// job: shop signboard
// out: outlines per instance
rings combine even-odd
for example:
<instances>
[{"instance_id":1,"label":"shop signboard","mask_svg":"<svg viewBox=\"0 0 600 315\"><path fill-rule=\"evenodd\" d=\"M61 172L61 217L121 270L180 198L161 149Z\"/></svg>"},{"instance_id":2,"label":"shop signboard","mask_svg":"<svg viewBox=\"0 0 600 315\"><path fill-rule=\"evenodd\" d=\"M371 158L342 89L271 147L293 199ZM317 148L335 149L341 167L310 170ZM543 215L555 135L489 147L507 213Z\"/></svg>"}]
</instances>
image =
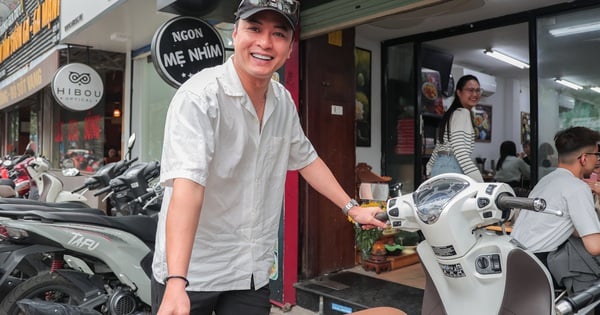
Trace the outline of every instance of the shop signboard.
<instances>
[{"instance_id":1,"label":"shop signboard","mask_svg":"<svg viewBox=\"0 0 600 315\"><path fill-rule=\"evenodd\" d=\"M104 90L102 79L96 70L87 65L79 63L70 63L58 69L51 83L52 91L54 97L59 104L67 109L75 111L82 111L90 109L97 105L101 100L103 96Z\"/></svg>"},{"instance_id":2,"label":"shop signboard","mask_svg":"<svg viewBox=\"0 0 600 315\"><path fill-rule=\"evenodd\" d=\"M208 23L200 19L193 17L178 16L168 21L159 28L155 33L151 43L151 51L153 63L158 73L167 83L176 88L202 69L222 64L225 60L225 53L223 41L217 31Z\"/></svg>"}]
</instances>

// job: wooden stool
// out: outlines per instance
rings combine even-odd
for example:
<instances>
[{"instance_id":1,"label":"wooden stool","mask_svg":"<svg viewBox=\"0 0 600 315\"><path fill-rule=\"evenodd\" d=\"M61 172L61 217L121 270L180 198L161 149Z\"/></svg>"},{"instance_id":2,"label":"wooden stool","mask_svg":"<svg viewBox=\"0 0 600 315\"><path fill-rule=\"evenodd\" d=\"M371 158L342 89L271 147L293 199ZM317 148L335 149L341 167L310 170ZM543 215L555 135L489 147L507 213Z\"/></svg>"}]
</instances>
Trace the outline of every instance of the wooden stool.
<instances>
[{"instance_id":1,"label":"wooden stool","mask_svg":"<svg viewBox=\"0 0 600 315\"><path fill-rule=\"evenodd\" d=\"M368 259L367 259L363 261L363 268L367 271L374 271L378 274L382 271L390 271L391 269L391 265L389 261L384 261L380 262L372 261Z\"/></svg>"}]
</instances>

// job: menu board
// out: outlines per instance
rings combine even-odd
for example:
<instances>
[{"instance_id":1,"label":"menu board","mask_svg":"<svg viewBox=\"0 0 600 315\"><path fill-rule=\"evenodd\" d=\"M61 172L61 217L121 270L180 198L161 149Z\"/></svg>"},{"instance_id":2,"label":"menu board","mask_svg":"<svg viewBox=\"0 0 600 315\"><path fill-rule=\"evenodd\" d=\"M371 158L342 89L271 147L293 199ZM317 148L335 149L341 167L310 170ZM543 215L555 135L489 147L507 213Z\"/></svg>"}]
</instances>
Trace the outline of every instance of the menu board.
<instances>
[{"instance_id":1,"label":"menu board","mask_svg":"<svg viewBox=\"0 0 600 315\"><path fill-rule=\"evenodd\" d=\"M420 90L421 92L421 112L424 112L442 115L444 112L442 95L441 91L441 81L439 72L431 69L423 68L421 74L421 82L422 82Z\"/></svg>"}]
</instances>

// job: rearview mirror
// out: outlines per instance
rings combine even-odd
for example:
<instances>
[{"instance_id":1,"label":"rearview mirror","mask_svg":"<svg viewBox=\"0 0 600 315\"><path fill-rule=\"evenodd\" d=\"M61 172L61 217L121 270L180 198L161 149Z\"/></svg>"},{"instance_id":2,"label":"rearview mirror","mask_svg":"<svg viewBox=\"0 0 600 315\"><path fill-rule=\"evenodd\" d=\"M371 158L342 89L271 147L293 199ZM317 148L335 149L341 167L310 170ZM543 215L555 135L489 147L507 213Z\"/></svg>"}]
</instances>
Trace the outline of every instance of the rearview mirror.
<instances>
[{"instance_id":1,"label":"rearview mirror","mask_svg":"<svg viewBox=\"0 0 600 315\"><path fill-rule=\"evenodd\" d=\"M136 134L134 133L132 133L129 138L127 147L130 151L133 146L135 142L136 138Z\"/></svg>"},{"instance_id":2,"label":"rearview mirror","mask_svg":"<svg viewBox=\"0 0 600 315\"><path fill-rule=\"evenodd\" d=\"M125 157L126 160L129 160L131 157L131 151L136 139L136 134L134 133L132 133L128 139L127 150Z\"/></svg>"},{"instance_id":3,"label":"rearview mirror","mask_svg":"<svg viewBox=\"0 0 600 315\"><path fill-rule=\"evenodd\" d=\"M389 185L386 183L361 183L359 189L359 198L362 200L385 201L389 198Z\"/></svg>"}]
</instances>

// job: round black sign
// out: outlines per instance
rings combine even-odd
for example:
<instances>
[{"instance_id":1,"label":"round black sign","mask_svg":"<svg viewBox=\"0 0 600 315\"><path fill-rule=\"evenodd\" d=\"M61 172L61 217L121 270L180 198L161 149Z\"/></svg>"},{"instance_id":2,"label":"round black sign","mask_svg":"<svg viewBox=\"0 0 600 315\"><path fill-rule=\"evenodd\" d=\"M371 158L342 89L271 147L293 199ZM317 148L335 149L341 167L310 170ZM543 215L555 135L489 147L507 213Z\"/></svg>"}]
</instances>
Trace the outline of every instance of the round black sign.
<instances>
[{"instance_id":1,"label":"round black sign","mask_svg":"<svg viewBox=\"0 0 600 315\"><path fill-rule=\"evenodd\" d=\"M225 60L225 54L224 45L220 36L216 30L209 24L199 18L179 16L168 21L159 28L154 35L151 45L151 51L153 63L158 73L167 83L176 88L182 84L194 74L205 68L222 64Z\"/></svg>"}]
</instances>

